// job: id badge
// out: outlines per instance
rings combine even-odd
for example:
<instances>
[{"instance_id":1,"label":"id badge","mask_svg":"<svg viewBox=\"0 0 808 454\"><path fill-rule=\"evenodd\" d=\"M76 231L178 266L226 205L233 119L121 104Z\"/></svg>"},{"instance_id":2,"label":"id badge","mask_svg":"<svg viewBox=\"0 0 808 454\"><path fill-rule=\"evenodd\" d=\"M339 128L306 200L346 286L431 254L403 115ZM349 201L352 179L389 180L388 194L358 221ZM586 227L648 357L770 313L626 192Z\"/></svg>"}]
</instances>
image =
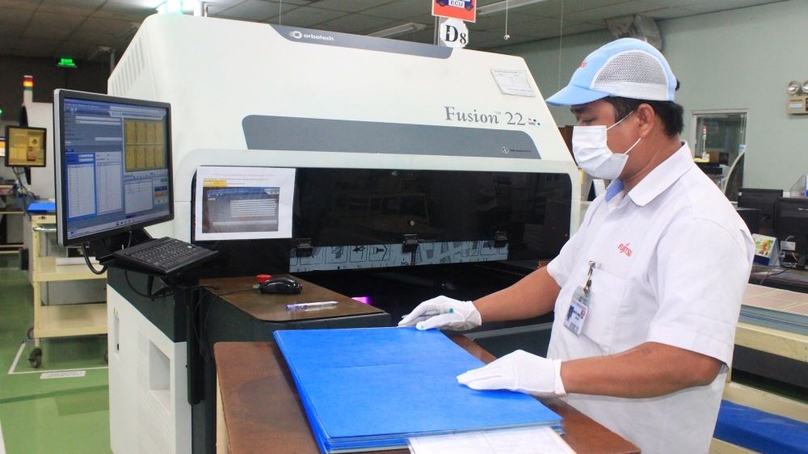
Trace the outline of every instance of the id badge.
<instances>
[{"instance_id":1,"label":"id badge","mask_svg":"<svg viewBox=\"0 0 808 454\"><path fill-rule=\"evenodd\" d=\"M576 335L580 335L584 325L585 320L588 314L589 296L582 286L578 286L573 295L569 309L564 322L564 326Z\"/></svg>"}]
</instances>

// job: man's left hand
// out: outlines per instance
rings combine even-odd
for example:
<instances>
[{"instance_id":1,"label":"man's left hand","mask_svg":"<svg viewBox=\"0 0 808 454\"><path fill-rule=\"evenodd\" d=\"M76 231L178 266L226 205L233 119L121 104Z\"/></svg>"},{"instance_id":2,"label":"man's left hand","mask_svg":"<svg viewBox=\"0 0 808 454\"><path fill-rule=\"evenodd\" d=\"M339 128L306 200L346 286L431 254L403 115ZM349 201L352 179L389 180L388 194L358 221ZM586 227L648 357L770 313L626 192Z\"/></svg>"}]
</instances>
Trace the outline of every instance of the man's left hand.
<instances>
[{"instance_id":1,"label":"man's left hand","mask_svg":"<svg viewBox=\"0 0 808 454\"><path fill-rule=\"evenodd\" d=\"M486 390L505 389L529 394L542 397L559 396L565 396L566 392L561 379L561 361L548 359L528 353L522 350L517 350L494 361L486 366L463 373L457 377L458 382L475 390Z\"/></svg>"}]
</instances>

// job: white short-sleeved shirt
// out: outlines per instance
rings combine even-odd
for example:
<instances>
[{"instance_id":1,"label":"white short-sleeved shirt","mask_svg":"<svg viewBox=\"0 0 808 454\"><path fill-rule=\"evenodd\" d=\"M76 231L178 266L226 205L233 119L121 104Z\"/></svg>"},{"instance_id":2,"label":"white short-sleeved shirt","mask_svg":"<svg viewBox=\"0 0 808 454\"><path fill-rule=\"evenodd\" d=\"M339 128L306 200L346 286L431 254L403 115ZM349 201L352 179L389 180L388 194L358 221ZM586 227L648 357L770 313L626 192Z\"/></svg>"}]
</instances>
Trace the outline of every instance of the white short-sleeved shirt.
<instances>
[{"instance_id":1,"label":"white short-sleeved shirt","mask_svg":"<svg viewBox=\"0 0 808 454\"><path fill-rule=\"evenodd\" d=\"M656 168L625 196L619 180L614 181L605 195L596 199L589 208L580 228L548 266L548 272L562 288L555 305L555 317L548 354L551 358L572 359L621 353L645 342L657 342L693 351L719 359L726 365L712 384L683 390L663 397L636 399L571 394L566 399L571 405L639 446L643 453L706 453L713 433L725 379L726 366L731 364L735 332L743 293L749 276L754 248L748 229L722 192L694 163L688 145L684 142L678 151ZM585 285L590 260L595 262L591 280L588 313L581 333L577 336L563 325L576 287Z\"/></svg>"}]
</instances>

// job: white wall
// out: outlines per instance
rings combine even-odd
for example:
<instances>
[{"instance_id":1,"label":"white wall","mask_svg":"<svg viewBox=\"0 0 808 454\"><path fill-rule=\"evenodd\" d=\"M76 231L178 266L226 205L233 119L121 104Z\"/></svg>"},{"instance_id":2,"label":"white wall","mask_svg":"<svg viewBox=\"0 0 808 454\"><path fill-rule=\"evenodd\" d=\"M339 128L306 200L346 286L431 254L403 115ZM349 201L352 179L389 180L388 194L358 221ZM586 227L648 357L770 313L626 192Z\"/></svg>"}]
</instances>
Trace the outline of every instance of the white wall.
<instances>
[{"instance_id":1,"label":"white wall","mask_svg":"<svg viewBox=\"0 0 808 454\"><path fill-rule=\"evenodd\" d=\"M785 89L790 80L808 81L808 59L805 55L805 25L808 18L808 0L792 0L766 5L658 22L664 44L663 51L682 85L677 94L677 101L685 107L685 130L682 137L691 142L691 117L693 110L748 108L747 152L743 186L788 189L802 175L808 174L808 115L787 115L785 109L787 95ZM571 74L589 52L613 39L607 31L563 37L559 54L559 40L549 40L501 48L495 51L520 55L525 58L544 96L548 96L567 83ZM552 112L558 124L574 124L574 119L566 108L552 108Z\"/></svg>"}]
</instances>

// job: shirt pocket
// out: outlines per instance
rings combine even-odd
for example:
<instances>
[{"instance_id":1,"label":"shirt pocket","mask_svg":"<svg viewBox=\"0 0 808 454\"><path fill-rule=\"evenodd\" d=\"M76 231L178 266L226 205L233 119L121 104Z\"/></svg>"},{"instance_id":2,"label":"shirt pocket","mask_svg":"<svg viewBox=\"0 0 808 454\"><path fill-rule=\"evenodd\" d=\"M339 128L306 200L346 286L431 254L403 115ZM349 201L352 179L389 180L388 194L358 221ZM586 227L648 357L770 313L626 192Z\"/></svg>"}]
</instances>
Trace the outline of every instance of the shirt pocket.
<instances>
[{"instance_id":1,"label":"shirt pocket","mask_svg":"<svg viewBox=\"0 0 808 454\"><path fill-rule=\"evenodd\" d=\"M614 338L618 323L618 319L623 302L626 284L625 279L616 276L599 269L595 268L592 273L589 297L588 313L581 334L598 346L604 355L612 353Z\"/></svg>"}]
</instances>

